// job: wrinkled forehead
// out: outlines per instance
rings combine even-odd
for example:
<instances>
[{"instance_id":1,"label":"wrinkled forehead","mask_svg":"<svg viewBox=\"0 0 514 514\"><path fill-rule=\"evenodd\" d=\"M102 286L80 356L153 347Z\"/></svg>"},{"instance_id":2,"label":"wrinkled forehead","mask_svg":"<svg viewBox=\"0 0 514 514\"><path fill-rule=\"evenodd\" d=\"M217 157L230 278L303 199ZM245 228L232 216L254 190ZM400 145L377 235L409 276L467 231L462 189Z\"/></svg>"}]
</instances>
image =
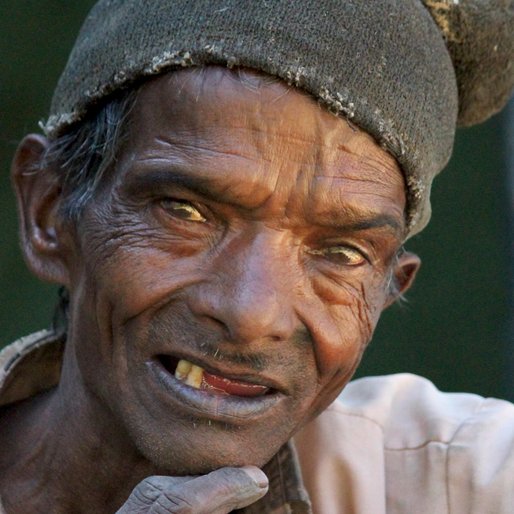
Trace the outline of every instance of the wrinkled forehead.
<instances>
[{"instance_id":1,"label":"wrinkled forehead","mask_svg":"<svg viewBox=\"0 0 514 514\"><path fill-rule=\"evenodd\" d=\"M141 144L151 143L146 137L155 137L157 131L167 132L171 137L184 139L184 144L192 137L204 137L210 142L217 135L216 144L237 144L239 130L250 130L254 132L253 145L245 144L245 149L264 155L271 146L270 142L280 137L300 143L305 151L320 154L342 150L339 155L350 163L359 164L356 173L365 173L370 166L386 168L396 180L404 181L401 170L394 157L376 143L373 137L353 125L345 119L331 114L309 95L289 86L279 79L251 70L229 70L223 67L209 66L173 72L153 80L142 87L132 116ZM223 139L224 134L231 137L230 141Z\"/></svg>"},{"instance_id":2,"label":"wrinkled forehead","mask_svg":"<svg viewBox=\"0 0 514 514\"><path fill-rule=\"evenodd\" d=\"M132 114L130 145L135 160L145 163L156 162L196 177L213 189L230 189L237 199L246 198L247 206L257 205L277 192L275 198L281 202L286 195L290 204L298 196L302 203L326 218L340 205L355 202L371 208L375 197L388 198L390 211L402 218L405 210L405 186L403 176L395 159L377 144L372 137L340 117L334 116L323 108L310 96L278 80L260 73L211 66L203 68L173 72L153 80L142 87Z\"/></svg>"}]
</instances>

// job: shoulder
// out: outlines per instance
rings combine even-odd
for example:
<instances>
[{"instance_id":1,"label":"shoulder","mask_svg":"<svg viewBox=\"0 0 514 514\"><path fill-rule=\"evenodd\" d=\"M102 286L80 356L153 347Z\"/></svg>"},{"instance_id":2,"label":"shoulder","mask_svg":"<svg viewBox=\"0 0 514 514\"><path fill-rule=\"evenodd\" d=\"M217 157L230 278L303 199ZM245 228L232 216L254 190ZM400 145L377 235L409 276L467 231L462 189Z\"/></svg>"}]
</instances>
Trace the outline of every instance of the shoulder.
<instances>
[{"instance_id":1,"label":"shoulder","mask_svg":"<svg viewBox=\"0 0 514 514\"><path fill-rule=\"evenodd\" d=\"M475 431L491 429L495 421L498 427L512 428L514 423L514 405L508 402L467 393L447 393L439 391L430 380L411 374L404 373L395 375L363 378L350 383L335 402L326 410L325 415L332 418L339 418L343 416L356 416L380 426L386 448L393 449L411 448L433 441L450 444L467 427L473 427Z\"/></svg>"},{"instance_id":2,"label":"shoulder","mask_svg":"<svg viewBox=\"0 0 514 514\"><path fill-rule=\"evenodd\" d=\"M52 330L43 330L21 338L7 346L0 351L0 406L22 400L40 392L55 386L59 381L61 365L65 341L65 333Z\"/></svg>"},{"instance_id":3,"label":"shoulder","mask_svg":"<svg viewBox=\"0 0 514 514\"><path fill-rule=\"evenodd\" d=\"M324 472L320 466L345 472L363 493L383 489L383 510L389 512L409 512L409 508L421 512L508 513L514 504L514 405L506 401L484 398L473 394L440 392L429 380L410 374L399 374L390 376L362 378L350 383L337 400L297 436L298 453L312 485L312 476ZM442 510L430 510L440 503ZM373 505L374 512L381 512L380 507Z\"/></svg>"}]
</instances>

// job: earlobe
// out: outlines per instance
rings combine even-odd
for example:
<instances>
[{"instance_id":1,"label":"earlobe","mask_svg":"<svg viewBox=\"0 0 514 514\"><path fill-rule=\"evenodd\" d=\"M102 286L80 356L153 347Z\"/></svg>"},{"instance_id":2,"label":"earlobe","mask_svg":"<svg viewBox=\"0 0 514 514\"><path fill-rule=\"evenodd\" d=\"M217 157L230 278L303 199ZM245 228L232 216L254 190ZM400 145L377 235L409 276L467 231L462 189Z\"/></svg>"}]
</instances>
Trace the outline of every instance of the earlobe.
<instances>
[{"instance_id":1,"label":"earlobe","mask_svg":"<svg viewBox=\"0 0 514 514\"><path fill-rule=\"evenodd\" d=\"M411 287L415 279L417 273L421 265L421 259L415 254L404 250L397 258L394 268L392 272L391 283L388 293L388 297L384 308L388 307L392 304Z\"/></svg>"},{"instance_id":2,"label":"earlobe","mask_svg":"<svg viewBox=\"0 0 514 514\"><path fill-rule=\"evenodd\" d=\"M49 142L44 136L32 134L25 137L19 145L12 163L11 175L17 199L22 248L26 262L34 274L43 280L68 285L68 277L63 240L64 236L64 227L59 218L58 209L61 196L61 190L56 172L45 167L42 161Z\"/></svg>"}]
</instances>

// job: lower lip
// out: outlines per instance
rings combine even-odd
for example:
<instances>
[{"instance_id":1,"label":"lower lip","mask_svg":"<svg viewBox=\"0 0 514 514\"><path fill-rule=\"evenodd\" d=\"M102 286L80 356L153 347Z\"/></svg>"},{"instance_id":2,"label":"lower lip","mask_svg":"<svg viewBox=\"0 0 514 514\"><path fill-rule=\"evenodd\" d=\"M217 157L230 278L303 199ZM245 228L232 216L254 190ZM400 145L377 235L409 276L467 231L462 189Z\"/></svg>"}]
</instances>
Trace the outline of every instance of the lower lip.
<instances>
[{"instance_id":1,"label":"lower lip","mask_svg":"<svg viewBox=\"0 0 514 514\"><path fill-rule=\"evenodd\" d=\"M166 392L166 398L181 407L198 416L227 423L233 423L242 424L246 421L254 422L256 418L264 415L278 403L284 397L281 393L275 392L261 396L251 397L243 397L224 394L222 395L211 392L194 388L179 380L173 375L157 360L151 360L147 362L149 370L158 383Z\"/></svg>"}]
</instances>

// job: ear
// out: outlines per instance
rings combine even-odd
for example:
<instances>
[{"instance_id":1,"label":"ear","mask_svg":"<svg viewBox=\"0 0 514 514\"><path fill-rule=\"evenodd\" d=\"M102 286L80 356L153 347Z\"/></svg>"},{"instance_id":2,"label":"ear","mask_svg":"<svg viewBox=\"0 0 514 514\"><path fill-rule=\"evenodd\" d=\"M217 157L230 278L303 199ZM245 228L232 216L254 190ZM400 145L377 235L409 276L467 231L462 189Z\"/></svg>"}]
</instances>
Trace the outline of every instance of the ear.
<instances>
[{"instance_id":1,"label":"ear","mask_svg":"<svg viewBox=\"0 0 514 514\"><path fill-rule=\"evenodd\" d=\"M397 261L393 270L392 283L388 293L388 297L385 304L384 309L388 307L392 304L411 287L418 271L421 265L421 260L416 254L406 251L397 256Z\"/></svg>"},{"instance_id":2,"label":"ear","mask_svg":"<svg viewBox=\"0 0 514 514\"><path fill-rule=\"evenodd\" d=\"M22 250L27 264L33 273L40 279L68 286L69 276L65 258L64 237L64 224L59 220L58 209L61 198L61 190L55 170L46 169L42 164L42 160L49 143L45 137L34 134L25 137L19 145L12 163L11 176L17 199Z\"/></svg>"}]
</instances>

